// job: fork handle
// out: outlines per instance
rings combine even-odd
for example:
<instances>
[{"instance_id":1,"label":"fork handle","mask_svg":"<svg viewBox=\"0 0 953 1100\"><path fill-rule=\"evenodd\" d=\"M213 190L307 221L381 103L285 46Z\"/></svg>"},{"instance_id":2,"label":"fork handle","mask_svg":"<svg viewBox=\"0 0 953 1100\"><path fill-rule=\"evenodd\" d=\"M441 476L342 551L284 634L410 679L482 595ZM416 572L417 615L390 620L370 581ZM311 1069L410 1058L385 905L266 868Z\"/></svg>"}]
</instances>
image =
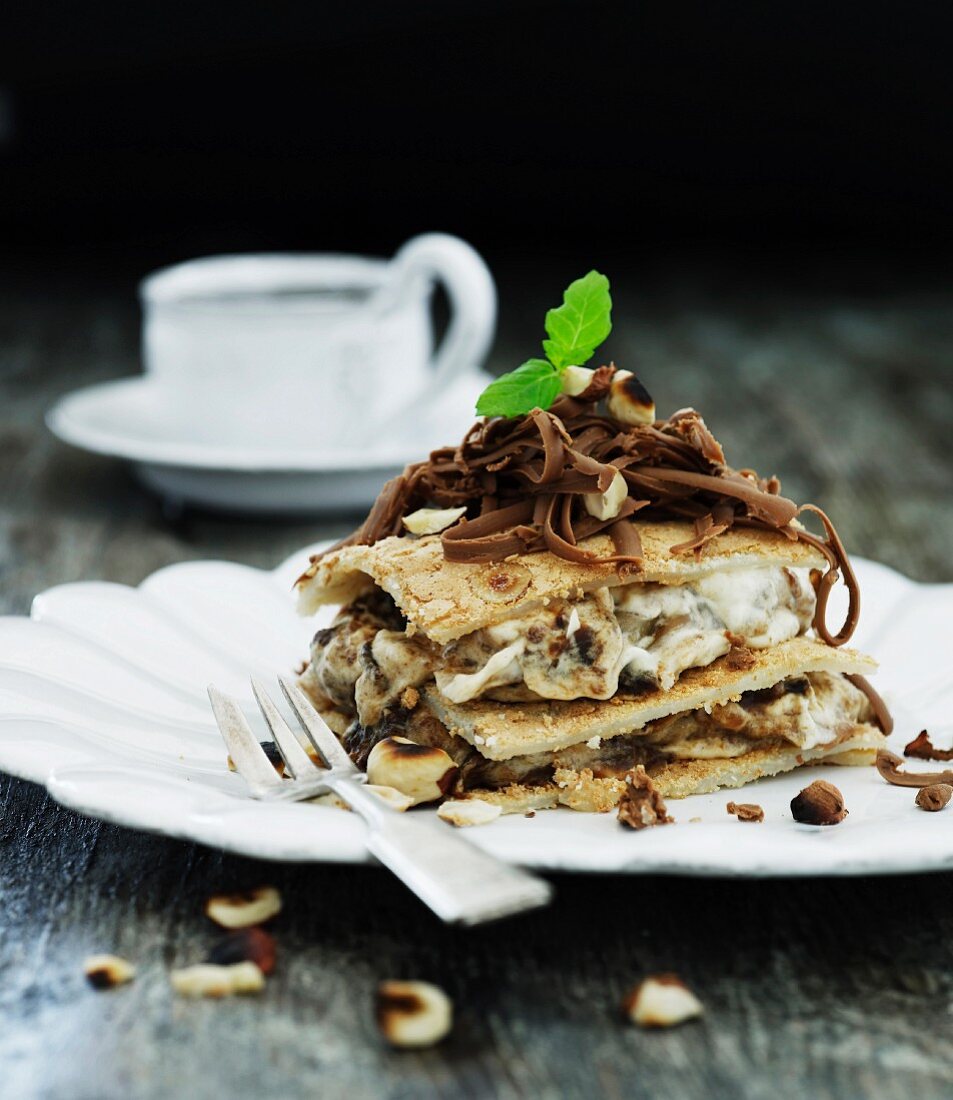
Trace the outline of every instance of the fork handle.
<instances>
[{"instance_id":1,"label":"fork handle","mask_svg":"<svg viewBox=\"0 0 953 1100\"><path fill-rule=\"evenodd\" d=\"M453 827L438 820L426 820L393 811L354 780L334 778L329 785L369 822L367 849L445 922L473 925L547 904L552 898L552 888L545 880L491 856L452 831Z\"/></svg>"}]
</instances>

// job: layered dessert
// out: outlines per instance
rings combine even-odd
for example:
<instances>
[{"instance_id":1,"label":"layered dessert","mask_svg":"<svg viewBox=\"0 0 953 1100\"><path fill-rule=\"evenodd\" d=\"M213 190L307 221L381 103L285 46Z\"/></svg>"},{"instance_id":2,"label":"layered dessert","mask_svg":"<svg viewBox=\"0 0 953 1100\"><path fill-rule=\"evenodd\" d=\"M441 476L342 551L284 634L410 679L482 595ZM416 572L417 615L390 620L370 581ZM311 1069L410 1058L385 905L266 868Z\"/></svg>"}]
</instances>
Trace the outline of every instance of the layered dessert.
<instances>
[{"instance_id":1,"label":"layered dessert","mask_svg":"<svg viewBox=\"0 0 953 1100\"><path fill-rule=\"evenodd\" d=\"M297 585L302 613L337 604L334 622L316 633L302 683L353 759L364 767L376 744L393 736L446 751L456 766L451 795L498 802L506 812L555 807L602 811L616 805L628 773L641 763L663 796L676 797L734 786L810 763L869 764L884 741L890 718L865 677L876 663L847 646L860 613L857 583L842 545L826 514L782 497L778 481L732 468L699 414L690 408L660 420L641 381L612 365L590 370L575 361L587 339L584 302L578 327L557 347L552 333L531 385L509 378L459 445L438 450L386 485L363 525L345 541L313 559ZM827 623L828 594L841 578L850 594L847 620L834 632ZM810 533L800 517L813 513L822 533Z\"/></svg>"}]
</instances>

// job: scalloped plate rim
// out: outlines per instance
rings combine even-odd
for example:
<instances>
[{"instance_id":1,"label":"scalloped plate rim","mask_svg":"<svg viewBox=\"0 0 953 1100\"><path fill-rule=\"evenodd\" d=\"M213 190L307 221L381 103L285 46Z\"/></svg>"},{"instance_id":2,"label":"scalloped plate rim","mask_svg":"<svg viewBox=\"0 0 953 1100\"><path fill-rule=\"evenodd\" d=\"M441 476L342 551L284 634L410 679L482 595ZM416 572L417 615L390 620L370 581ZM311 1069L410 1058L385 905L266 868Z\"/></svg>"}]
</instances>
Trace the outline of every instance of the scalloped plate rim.
<instances>
[{"instance_id":1,"label":"scalloped plate rim","mask_svg":"<svg viewBox=\"0 0 953 1100\"><path fill-rule=\"evenodd\" d=\"M883 819L857 820L839 835L790 823L783 832L752 832L760 828L709 816L678 842L668 829L633 835L564 810L539 812L536 819L551 819L547 827L512 816L467 834L475 843L506 858L508 849L523 863L548 872L648 873L727 878L819 875L824 876L886 874L950 870L953 865L953 839L924 827L934 815L906 813L911 842L898 843L895 823L901 819L892 807ZM49 720L73 759L38 759L50 742L38 743L35 756L14 735L18 719L0 711L0 769L44 786L55 800L81 814L143 831L204 844L266 860L365 863L360 819L329 807L289 805L282 820L293 823L292 836L261 828L228 833L227 828L240 820L261 823L270 807L218 791L215 814L195 809L197 784L190 794L181 780L160 770L150 775L98 758L80 736L72 743L68 721ZM199 567L209 576L219 566L273 581L276 593L286 592L309 555L327 543L317 543L292 554L270 571L226 561L191 561L166 565L135 586L118 586L144 596ZM953 585L919 584L884 564L855 559L857 566L893 589L896 597L878 608L877 625L881 630L893 617L891 613L911 593L953 595ZM886 788L869 770L819 767L811 776L866 773L853 778L873 782L842 782L857 792L856 797L887 806L886 798L902 794L896 788ZM188 808L171 817L162 804L153 804L148 815L131 807L137 775L143 787L167 785L180 793L172 801ZM732 797L731 791L670 803L687 830L692 819L683 811ZM854 836L855 832L880 829L886 822L889 844L879 855ZM35 598L29 621L40 621L45 599L60 589L85 587L84 582L48 587ZM791 773L742 788L752 796L790 785ZM580 858L588 835L602 828L604 845L596 857ZM710 837L729 837L728 855L713 859ZM98 797L81 780L103 780ZM48 721L39 714L19 718L20 723ZM542 846L531 838L534 827L547 838ZM134 778L128 792L121 786L124 774ZM710 841L700 847L688 838L703 836ZM0 673L13 666L4 662L0 644ZM333 834L338 844L330 847L323 833ZM51 630L65 630L53 621ZM311 849L312 834L319 842Z\"/></svg>"}]
</instances>

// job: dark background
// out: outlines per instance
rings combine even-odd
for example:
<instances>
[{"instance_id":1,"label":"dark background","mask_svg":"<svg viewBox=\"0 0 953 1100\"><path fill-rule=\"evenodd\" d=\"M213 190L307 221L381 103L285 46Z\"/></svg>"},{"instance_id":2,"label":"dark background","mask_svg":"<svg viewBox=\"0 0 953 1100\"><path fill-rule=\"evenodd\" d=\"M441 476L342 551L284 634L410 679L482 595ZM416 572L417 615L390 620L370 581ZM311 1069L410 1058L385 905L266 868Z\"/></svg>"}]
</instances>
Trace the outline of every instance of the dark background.
<instances>
[{"instance_id":1,"label":"dark background","mask_svg":"<svg viewBox=\"0 0 953 1100\"><path fill-rule=\"evenodd\" d=\"M146 266L205 252L257 249L355 249L386 254L413 233L436 228L461 234L494 259L555 254L591 267L613 256L705 252L726 257L764 254L896 257L932 262L952 245L950 9L941 3L602 3L471 0L342 3L131 3L104 0L96 4L13 4L0 19L0 233L9 253L61 251L88 263L132 256Z\"/></svg>"}]
</instances>

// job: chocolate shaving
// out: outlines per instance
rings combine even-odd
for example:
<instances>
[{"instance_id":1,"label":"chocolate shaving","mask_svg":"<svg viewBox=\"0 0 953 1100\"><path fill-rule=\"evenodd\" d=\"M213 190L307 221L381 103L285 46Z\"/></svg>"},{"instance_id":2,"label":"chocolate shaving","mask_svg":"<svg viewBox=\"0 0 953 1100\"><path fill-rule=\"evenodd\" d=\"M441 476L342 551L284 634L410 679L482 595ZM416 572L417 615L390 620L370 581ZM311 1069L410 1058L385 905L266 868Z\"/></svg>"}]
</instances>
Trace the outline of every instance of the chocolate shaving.
<instances>
[{"instance_id":1,"label":"chocolate shaving","mask_svg":"<svg viewBox=\"0 0 953 1100\"><path fill-rule=\"evenodd\" d=\"M724 452L697 412L687 408L651 425L630 425L596 412L595 403L607 394L616 368L599 367L583 395L559 398L548 412L538 409L519 419L492 418L474 423L459 446L439 449L386 484L361 527L331 550L352 544L369 545L387 537L404 535L401 518L420 507L467 507L467 514L440 535L444 557L451 562L484 563L544 550L578 564L614 564L622 570L638 570L643 550L631 518L688 520L694 528L693 538L671 547L672 553L701 553L705 546L736 525L770 529L814 546L827 558L828 570L818 578L815 629L823 640L834 647L844 644L854 632L859 613L859 588L842 543L828 517L812 504L799 506L781 495L778 478L763 479L750 470L735 471L725 463ZM586 512L582 495L605 492L619 472L630 490L618 515L601 521ZM826 625L829 592L842 576L849 592L849 608L845 622L835 634ZM603 557L581 547L582 541L602 531L610 535L614 551ZM816 515L824 528L823 538L809 533L795 519L808 511Z\"/></svg>"},{"instance_id":2,"label":"chocolate shaving","mask_svg":"<svg viewBox=\"0 0 953 1100\"><path fill-rule=\"evenodd\" d=\"M886 749L880 749L877 754L876 765L879 774L890 784L904 787L921 788L940 783L953 784L953 771L949 770L924 773L914 773L902 771L904 760L900 757Z\"/></svg>"},{"instance_id":3,"label":"chocolate shaving","mask_svg":"<svg viewBox=\"0 0 953 1100\"><path fill-rule=\"evenodd\" d=\"M893 731L894 725L893 719L883 699L864 676L857 674L846 674L846 679L865 694L872 707L876 723L884 734L888 735Z\"/></svg>"},{"instance_id":4,"label":"chocolate shaving","mask_svg":"<svg viewBox=\"0 0 953 1100\"><path fill-rule=\"evenodd\" d=\"M924 729L920 734L903 749L904 756L940 762L948 762L953 760L953 750L944 750L938 749L933 745L928 731Z\"/></svg>"}]
</instances>

